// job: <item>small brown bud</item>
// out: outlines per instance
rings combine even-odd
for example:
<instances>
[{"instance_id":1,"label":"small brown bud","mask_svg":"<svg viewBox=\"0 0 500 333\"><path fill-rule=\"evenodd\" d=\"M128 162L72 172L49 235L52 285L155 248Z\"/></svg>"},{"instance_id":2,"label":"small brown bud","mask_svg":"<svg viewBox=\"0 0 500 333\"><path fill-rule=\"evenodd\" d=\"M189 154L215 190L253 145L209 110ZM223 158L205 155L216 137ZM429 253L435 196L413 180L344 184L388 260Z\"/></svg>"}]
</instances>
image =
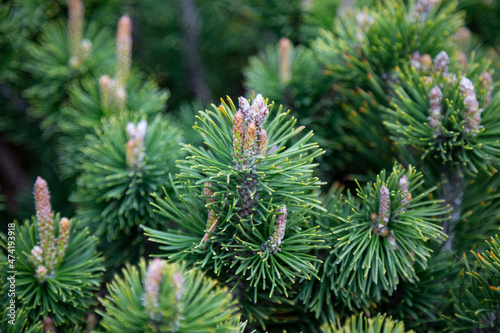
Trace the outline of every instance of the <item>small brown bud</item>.
<instances>
[{"instance_id":1,"label":"small brown bud","mask_svg":"<svg viewBox=\"0 0 500 333\"><path fill-rule=\"evenodd\" d=\"M425 73L430 71L432 66L432 59L430 55L429 54L425 54L423 55L422 55L420 59L421 59L420 64L421 62L421 71Z\"/></svg>"},{"instance_id":2,"label":"small brown bud","mask_svg":"<svg viewBox=\"0 0 500 333\"><path fill-rule=\"evenodd\" d=\"M280 54L279 61L279 76L281 84L287 84L291 79L292 75L291 64L291 60L292 44L288 38L281 38L279 44L279 50Z\"/></svg>"},{"instance_id":3,"label":"small brown bud","mask_svg":"<svg viewBox=\"0 0 500 333\"><path fill-rule=\"evenodd\" d=\"M255 126L259 129L266 120L268 115L269 111L268 107L263 98L261 94L258 94L254 100L251 107L253 116L252 117L253 121L255 121Z\"/></svg>"},{"instance_id":4,"label":"small brown bud","mask_svg":"<svg viewBox=\"0 0 500 333\"><path fill-rule=\"evenodd\" d=\"M241 158L243 153L244 131L244 116L242 111L238 109L238 112L234 115L233 122L233 150L232 154L233 160L237 167L238 170L242 161ZM246 100L244 98L240 98L240 105L242 100Z\"/></svg>"},{"instance_id":5,"label":"small brown bud","mask_svg":"<svg viewBox=\"0 0 500 333\"><path fill-rule=\"evenodd\" d=\"M429 103L430 107L429 112L429 124L434 130L436 134L439 130L438 127L442 117L441 112L442 107L441 105L443 96L441 91L438 86L434 86L431 90L429 94Z\"/></svg>"},{"instance_id":6,"label":"small brown bud","mask_svg":"<svg viewBox=\"0 0 500 333\"><path fill-rule=\"evenodd\" d=\"M55 326L51 317L46 317L48 318L44 318L42 322L43 330L44 333L56 333L56 331Z\"/></svg>"},{"instance_id":7,"label":"small brown bud","mask_svg":"<svg viewBox=\"0 0 500 333\"><path fill-rule=\"evenodd\" d=\"M434 70L437 74L440 70L443 75L448 72L449 59L448 55L445 51L441 51L435 58L434 63Z\"/></svg>"},{"instance_id":8,"label":"small brown bud","mask_svg":"<svg viewBox=\"0 0 500 333\"><path fill-rule=\"evenodd\" d=\"M69 0L68 5L68 20L69 30L70 52L70 58L75 57L79 57L81 49L80 49L83 36L84 24L84 9L82 0Z\"/></svg>"},{"instance_id":9,"label":"small brown bud","mask_svg":"<svg viewBox=\"0 0 500 333\"><path fill-rule=\"evenodd\" d=\"M285 235L287 219L287 208L285 204L279 207L273 233L270 237L268 241L263 244L263 249L270 249L270 253L275 253L281 250L281 246L283 242L284 235Z\"/></svg>"},{"instance_id":10,"label":"small brown bud","mask_svg":"<svg viewBox=\"0 0 500 333\"><path fill-rule=\"evenodd\" d=\"M247 99L243 97L239 97L239 106L241 111L245 118L245 119L247 118L251 108L249 104Z\"/></svg>"},{"instance_id":11,"label":"small brown bud","mask_svg":"<svg viewBox=\"0 0 500 333\"><path fill-rule=\"evenodd\" d=\"M34 190L36 211L37 219L40 221L53 221L53 216L52 209L50 201L50 195L47 182L41 177L37 177L35 184L35 188Z\"/></svg>"},{"instance_id":12,"label":"small brown bud","mask_svg":"<svg viewBox=\"0 0 500 333\"><path fill-rule=\"evenodd\" d=\"M145 147L144 142L147 129L147 121L143 119L136 126L132 123L128 123L126 129L128 133L130 138L126 146L126 161L128 169L136 169L142 166L144 161L145 155Z\"/></svg>"},{"instance_id":13,"label":"small brown bud","mask_svg":"<svg viewBox=\"0 0 500 333\"><path fill-rule=\"evenodd\" d=\"M113 82L109 76L107 75L102 75L99 80L100 92L101 105L102 109L106 110L106 111L110 109L111 103L111 94L113 90L114 92Z\"/></svg>"},{"instance_id":14,"label":"small brown bud","mask_svg":"<svg viewBox=\"0 0 500 333\"><path fill-rule=\"evenodd\" d=\"M408 204L411 200L412 199L411 194L409 191L409 183L408 179L406 175L403 175L399 180L398 189L399 187L399 195L401 196L401 200L398 205L398 210L393 214L396 216L406 211Z\"/></svg>"},{"instance_id":15,"label":"small brown bud","mask_svg":"<svg viewBox=\"0 0 500 333\"><path fill-rule=\"evenodd\" d=\"M58 240L59 246L57 252L57 260L56 264L60 264L63 260L65 256L67 247L69 242L70 232L70 221L65 217L64 217L60 220L59 225L59 235Z\"/></svg>"},{"instance_id":16,"label":"small brown bud","mask_svg":"<svg viewBox=\"0 0 500 333\"><path fill-rule=\"evenodd\" d=\"M123 15L120 19L118 23L118 27L116 41L116 48L117 64L115 77L119 87L125 87L128 80L130 74L131 62L132 40L132 21L128 15Z\"/></svg>"},{"instance_id":17,"label":"small brown bud","mask_svg":"<svg viewBox=\"0 0 500 333\"><path fill-rule=\"evenodd\" d=\"M385 185L382 185L381 190L380 188L379 207L379 222L385 226L387 226L387 225L389 221L391 210L390 193L388 189Z\"/></svg>"}]
</instances>

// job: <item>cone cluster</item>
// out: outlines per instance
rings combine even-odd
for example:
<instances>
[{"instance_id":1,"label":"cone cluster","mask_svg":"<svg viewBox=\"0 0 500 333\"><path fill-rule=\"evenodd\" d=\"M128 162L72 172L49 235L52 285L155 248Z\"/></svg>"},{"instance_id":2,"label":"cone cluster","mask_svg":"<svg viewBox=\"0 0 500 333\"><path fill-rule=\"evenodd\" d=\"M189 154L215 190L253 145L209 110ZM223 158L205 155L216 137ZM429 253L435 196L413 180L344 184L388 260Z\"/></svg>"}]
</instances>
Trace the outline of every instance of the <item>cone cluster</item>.
<instances>
[{"instance_id":1,"label":"cone cluster","mask_svg":"<svg viewBox=\"0 0 500 333\"><path fill-rule=\"evenodd\" d=\"M461 76L459 84L460 86L460 94L463 98L464 108L463 116L464 122L464 129L466 133L474 132L470 135L475 136L481 127L481 114L484 109L479 107L474 85L471 80L465 76ZM429 124L434 130L437 135L439 132L439 125L443 119L442 111L443 93L438 85L434 85L429 94ZM457 84L457 75L448 72L449 62L448 54L442 50L435 58L433 62L433 67L436 74L440 75L447 81L454 84ZM412 56L411 64L418 70L424 73L429 72L432 64L428 64L430 56L426 54L422 56L416 51ZM481 77L481 88L486 89L486 97L483 107L487 106L491 98L492 86L491 76L488 72L484 72ZM434 84L432 76L424 76L424 81L430 85Z\"/></svg>"},{"instance_id":2,"label":"cone cluster","mask_svg":"<svg viewBox=\"0 0 500 333\"><path fill-rule=\"evenodd\" d=\"M384 185L381 186L379 194L379 214L373 213L371 217L373 225L373 233L388 238L394 249L396 249L395 241L393 237L389 232L388 225L391 217L395 217L405 212L412 197L409 191L409 182L407 176L403 175L399 180L398 187L398 194L399 198L398 209L391 214L391 201L389 189Z\"/></svg>"},{"instance_id":3,"label":"cone cluster","mask_svg":"<svg viewBox=\"0 0 500 333\"><path fill-rule=\"evenodd\" d=\"M429 119L429 124L434 130L435 134L437 134L439 130L439 125L441 121L442 117L442 105L441 107L442 102L443 94L438 86L434 86L431 90L429 94L429 107L430 105L428 121Z\"/></svg>"},{"instance_id":4,"label":"cone cluster","mask_svg":"<svg viewBox=\"0 0 500 333\"><path fill-rule=\"evenodd\" d=\"M68 244L70 232L70 221L64 217L59 221L59 236L56 238L54 234L54 214L50 202L50 196L48 186L46 181L39 176L35 182L34 191L36 210L36 214L38 221L38 231L39 245L34 246L29 257L29 261L35 270L35 277L41 283L45 282L47 278L54 274L54 270L61 264L64 258Z\"/></svg>"},{"instance_id":5,"label":"cone cluster","mask_svg":"<svg viewBox=\"0 0 500 333\"><path fill-rule=\"evenodd\" d=\"M144 284L144 288L143 303L146 313L152 320L156 320L159 313L158 314L160 295L160 289L161 283L163 279L163 270L165 267L165 262L159 258L155 258L148 267L147 272L146 278Z\"/></svg>"},{"instance_id":6,"label":"cone cluster","mask_svg":"<svg viewBox=\"0 0 500 333\"><path fill-rule=\"evenodd\" d=\"M239 108L233 119L233 161L236 165L236 170L244 170L254 166L255 158L258 155L264 156L267 151L267 132L261 127L268 115L269 110L261 94L258 94L254 100L251 106L245 98L239 97Z\"/></svg>"}]
</instances>

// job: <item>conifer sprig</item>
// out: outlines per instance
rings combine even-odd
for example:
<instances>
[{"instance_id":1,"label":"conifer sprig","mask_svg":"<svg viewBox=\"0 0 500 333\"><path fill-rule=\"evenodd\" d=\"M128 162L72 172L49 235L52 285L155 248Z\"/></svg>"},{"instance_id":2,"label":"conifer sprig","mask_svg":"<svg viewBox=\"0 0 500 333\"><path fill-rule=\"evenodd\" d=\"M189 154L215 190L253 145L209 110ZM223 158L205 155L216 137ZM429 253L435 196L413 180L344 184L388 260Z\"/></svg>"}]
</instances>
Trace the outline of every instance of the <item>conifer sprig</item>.
<instances>
[{"instance_id":1,"label":"conifer sprig","mask_svg":"<svg viewBox=\"0 0 500 333\"><path fill-rule=\"evenodd\" d=\"M50 202L50 197L47 182L39 176L35 181L34 191L36 211L36 215L39 222L38 229L38 234L40 241L40 245L35 245L31 251L29 259L36 272L35 276L40 283L44 283L47 278L54 275L54 271L63 260L66 253L70 232L70 222L66 217L60 218L58 229L58 237L56 238L54 234L54 214Z\"/></svg>"},{"instance_id":2,"label":"conifer sprig","mask_svg":"<svg viewBox=\"0 0 500 333\"><path fill-rule=\"evenodd\" d=\"M492 92L491 77L487 71L488 63L471 61L465 72L461 71L455 61L445 66L438 63L443 60L436 58L427 70L417 66L407 66L397 69L402 82L395 88L396 96L392 101L392 109L386 109L387 115L385 123L393 138L398 144L411 146L420 158L424 159L428 156L436 159L443 164L453 165L464 170L468 175L476 175L480 172L491 174L495 171L498 164L500 145L497 139L498 135L500 102L498 93Z\"/></svg>"},{"instance_id":3,"label":"conifer sprig","mask_svg":"<svg viewBox=\"0 0 500 333\"><path fill-rule=\"evenodd\" d=\"M63 135L59 141L60 166L63 174L66 178L77 174L76 164L82 163L81 142L85 141L85 135L94 134L94 127L103 125L101 121L121 112L115 102L113 86L107 86L105 93L102 82L112 80L108 75L104 75L99 78L86 78L73 85L69 92L69 105L63 108L62 113L63 115L59 125ZM148 119L162 111L166 108L166 103L170 95L169 91L160 89L153 80L145 78L144 74L133 69L127 82L127 97L124 109Z\"/></svg>"},{"instance_id":4,"label":"conifer sprig","mask_svg":"<svg viewBox=\"0 0 500 333\"><path fill-rule=\"evenodd\" d=\"M118 22L116 37L115 62L114 79L107 74L99 73L100 77L95 73L94 77L82 79L69 85L69 105L62 109L62 115L59 127L63 135L60 140L59 153L63 176L67 177L74 176L77 170L76 166L81 160L80 146L86 135L94 132L94 127L102 125L102 119L126 111L146 116L164 111L169 92L158 88L157 84L150 79L146 79L140 71L131 69L132 63L132 21L128 15L123 15ZM106 73L113 73L107 69Z\"/></svg>"},{"instance_id":5,"label":"conifer sprig","mask_svg":"<svg viewBox=\"0 0 500 333\"><path fill-rule=\"evenodd\" d=\"M379 102L387 99L386 95L389 82L397 78L393 72L395 68L401 61L405 61L414 51L436 55L443 50L448 51L452 50L452 43L446 36L454 34L462 24L461 14L455 12L456 2L437 4L427 12L425 19L417 19L423 15L417 10L418 4L411 3L407 5L402 0L384 0L371 7L364 8L348 14L334 24L333 32L323 31L318 39L314 42L313 47L321 62L329 68L327 74L341 81L341 85L352 88L356 86L371 91Z\"/></svg>"},{"instance_id":6,"label":"conifer sprig","mask_svg":"<svg viewBox=\"0 0 500 333\"><path fill-rule=\"evenodd\" d=\"M15 295L19 311L25 311L31 322L37 322L50 316L56 326L81 323L84 312L87 308L95 303L94 297L99 285L104 269L101 265L103 260L97 253L96 248L98 241L88 230L82 227L78 220L69 220L53 213L50 204L50 200L47 183L39 177L35 184L35 197L37 212L37 216L21 225L16 224L15 239L16 246L15 251L16 288Z\"/></svg>"},{"instance_id":7,"label":"conifer sprig","mask_svg":"<svg viewBox=\"0 0 500 333\"><path fill-rule=\"evenodd\" d=\"M126 331L139 333L152 331L171 332L239 332L239 319L237 303L226 290L218 287L216 282L205 277L200 272L193 270L187 270L183 264L168 264L158 258L150 262L148 268L144 259L139 262L139 267L128 265L123 271L123 277L118 276L108 285L109 295L104 299L100 299L106 311L97 310L103 317L102 325L107 332L122 332Z\"/></svg>"},{"instance_id":8,"label":"conifer sprig","mask_svg":"<svg viewBox=\"0 0 500 333\"><path fill-rule=\"evenodd\" d=\"M229 285L242 301L256 303L258 298L288 293L289 288L300 278L311 279L317 277L314 263L318 261L310 251L324 247L319 229L311 225L308 215L315 214L321 208L315 192L321 183L312 173L314 158L322 154L316 143L309 143L312 133L306 135L287 147L288 142L304 128L294 128L296 120L267 103L259 94L251 104L241 97L239 111L230 98L212 111L201 111L198 117L200 124L195 127L205 140L205 147L198 148L188 145L183 148L189 154L185 161L179 161L178 166L181 171L177 176L174 195L157 196L156 207L160 215L175 223L176 227L164 232L145 227L146 233L154 242L160 243L163 255L174 261L185 260L189 266L196 265ZM247 316L255 318L259 311L253 314L246 310ZM267 137L267 150L258 147L264 145Z\"/></svg>"},{"instance_id":9,"label":"conifer sprig","mask_svg":"<svg viewBox=\"0 0 500 333\"><path fill-rule=\"evenodd\" d=\"M314 107L314 103L321 99L328 89L328 79L324 77L321 72L321 66L316 59L312 50L301 45L295 47L290 40L283 38L275 45L268 45L260 57L250 57L248 67L244 69L243 73L245 77L245 87L249 90L257 89L266 92L266 96L271 100L278 102L300 114L302 118L312 116L317 111Z\"/></svg>"},{"instance_id":10,"label":"conifer sprig","mask_svg":"<svg viewBox=\"0 0 500 333\"><path fill-rule=\"evenodd\" d=\"M324 324L321 328L321 333L394 333L402 333L406 332L410 333L414 333L413 329L406 331L404 323L400 321L394 320L390 317L388 317L384 314L379 314L374 318L368 318L364 314L359 315L355 315L348 317L343 326L338 323L334 323Z\"/></svg>"},{"instance_id":11,"label":"conifer sprig","mask_svg":"<svg viewBox=\"0 0 500 333\"><path fill-rule=\"evenodd\" d=\"M41 126L46 135L51 134L60 130L61 111L65 103L70 85L82 78L99 75L109 69L112 65L113 53L112 39L107 29L101 29L97 23L84 24L84 10L81 0L71 0L69 8L69 20L67 24L60 21L50 22L43 29L38 43L29 45L27 51L31 59L25 64L25 69L33 75L37 82L26 90L26 95L32 105L30 112L34 117L42 118Z\"/></svg>"},{"instance_id":12,"label":"conifer sprig","mask_svg":"<svg viewBox=\"0 0 500 333\"><path fill-rule=\"evenodd\" d=\"M82 150L84 163L79 166L82 173L78 180L78 190L74 192L70 199L77 204L77 215L84 224L109 241L117 239L118 235L130 235L135 232L135 228L142 222L147 222L149 226L158 225L159 221L153 213L153 208L150 204L153 199L147 196L158 190L158 185L167 183L169 172L175 171L174 161L180 157L179 151L177 146L180 140L180 134L165 117L157 116L148 122L139 115L124 113L118 116L112 117L101 128L97 128L96 135L87 137L88 143ZM137 150L130 149L131 139L133 144L139 146Z\"/></svg>"},{"instance_id":13,"label":"conifer sprig","mask_svg":"<svg viewBox=\"0 0 500 333\"><path fill-rule=\"evenodd\" d=\"M363 2L356 5L362 8L349 11L332 23L332 28L320 32L319 37L310 45L319 62L326 67L323 73L330 79L332 91L318 107L317 113L322 115L320 122L311 116L311 123L321 123L328 128L335 128L339 138L331 141L329 132L324 134L326 139L323 145L327 150L336 149L338 153L328 163L348 173L361 171L353 171L353 166L366 164L374 167L374 172L384 168L390 168L396 157L393 143L387 139L388 135L381 116L381 109L389 104L392 94L391 84L400 80L395 68L408 60L415 51L436 55L443 50L451 52L454 46L449 36L453 35L462 24L462 15L454 10L456 4L452 2L434 3L433 8L426 13L425 18L416 10L416 3L399 0L386 0L374 2ZM330 112L324 112L325 108L333 108ZM367 163L359 163L366 158Z\"/></svg>"},{"instance_id":14,"label":"conifer sprig","mask_svg":"<svg viewBox=\"0 0 500 333\"><path fill-rule=\"evenodd\" d=\"M426 269L431 250L428 240L440 242L446 237L437 224L445 218L445 214L448 210L444 208L439 200L426 200L426 198L435 188L424 191L408 200L411 193L415 193L423 183L421 174L417 173L411 165L407 171L396 166L388 177L383 170L375 183L357 188L357 200L348 196L343 204L351 209L346 218L344 210L340 210L340 214L333 212L339 222L332 230L335 241L332 245L331 259L327 261L331 264L334 293L344 301L347 306L362 306L368 300L380 301L383 293L391 295L401 280L415 282L418 278L415 272L414 264Z\"/></svg>"}]
</instances>

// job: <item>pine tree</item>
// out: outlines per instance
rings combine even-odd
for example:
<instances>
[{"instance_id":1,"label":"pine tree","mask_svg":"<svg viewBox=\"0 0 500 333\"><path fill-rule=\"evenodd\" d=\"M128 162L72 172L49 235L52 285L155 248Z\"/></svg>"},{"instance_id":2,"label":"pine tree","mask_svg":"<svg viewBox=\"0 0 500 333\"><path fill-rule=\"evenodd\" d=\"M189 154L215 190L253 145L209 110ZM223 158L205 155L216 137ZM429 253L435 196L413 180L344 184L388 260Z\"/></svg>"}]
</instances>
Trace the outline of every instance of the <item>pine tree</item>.
<instances>
[{"instance_id":1,"label":"pine tree","mask_svg":"<svg viewBox=\"0 0 500 333\"><path fill-rule=\"evenodd\" d=\"M0 116L0 190L0 209L15 210L11 203L17 202L17 221L32 214L32 194L21 186L35 181L35 215L21 224L9 218L0 237L0 280L6 281L13 264L17 274L14 294L8 282L0 287L0 303L16 302L16 325L9 325L11 309L1 311L0 332L289 332L496 332L500 323L499 271L500 163L498 70L499 64L494 2L474 0L372 0L259 1L181 1L67 0L47 1L20 0L0 4L0 100L5 111ZM213 104L215 95L227 97ZM12 191L24 198L9 198Z\"/></svg>"},{"instance_id":2,"label":"pine tree","mask_svg":"<svg viewBox=\"0 0 500 333\"><path fill-rule=\"evenodd\" d=\"M30 321L34 323L48 319L58 326L65 324L79 324L86 309L96 303L95 294L99 286L103 269L101 265L102 259L96 251L97 238L88 234L88 229L82 228L80 222L53 214L47 182L41 178L37 178L34 188L34 193L36 209L36 216L22 224L15 223L14 242L14 253L10 252L15 258L15 292L16 308L21 314L25 312ZM1 289L3 301L8 299L9 285L5 284ZM1 247L7 252L8 240L3 236ZM9 318L3 317L2 322Z\"/></svg>"}]
</instances>

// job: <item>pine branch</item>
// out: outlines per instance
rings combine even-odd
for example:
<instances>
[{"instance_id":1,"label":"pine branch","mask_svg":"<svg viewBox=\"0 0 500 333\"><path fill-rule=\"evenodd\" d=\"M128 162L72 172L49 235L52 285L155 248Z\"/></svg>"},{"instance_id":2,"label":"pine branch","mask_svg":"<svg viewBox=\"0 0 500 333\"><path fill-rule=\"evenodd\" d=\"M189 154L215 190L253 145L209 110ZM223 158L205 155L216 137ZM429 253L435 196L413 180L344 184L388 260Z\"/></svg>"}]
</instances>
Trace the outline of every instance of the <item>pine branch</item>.
<instances>
[{"instance_id":1,"label":"pine branch","mask_svg":"<svg viewBox=\"0 0 500 333\"><path fill-rule=\"evenodd\" d=\"M440 243L446 237L437 223L441 222L449 211L441 206L442 201L426 200L426 198L435 188L424 191L418 195L414 194L422 184L421 176L411 165L407 171L396 165L388 176L383 170L375 182L362 186L358 185L357 198L349 195L343 200L332 201L330 221L330 226L333 236L328 239L333 249L324 260L324 270L323 281L329 281L331 288L325 288L321 291L308 291L309 294L318 292L317 301L330 297L340 299L345 306L352 310L358 308L367 309L371 301L379 302L384 294L391 295L402 281L416 284L417 278L415 264L425 270L432 252L428 239ZM322 307L312 304L317 310Z\"/></svg>"},{"instance_id":2,"label":"pine branch","mask_svg":"<svg viewBox=\"0 0 500 333\"><path fill-rule=\"evenodd\" d=\"M311 215L316 215L321 208L316 191L321 183L313 175L313 159L321 155L323 151L314 143L310 143L312 132L302 136L288 146L290 139L299 134L304 128L295 128L296 120L272 104L268 106L263 97L257 94L252 103L241 97L238 111L231 99L210 111L201 111L198 117L199 125L194 126L204 139L205 147L184 146L189 156L178 164L179 170L176 182L172 184L174 195L165 192L165 197L156 196L155 206L158 214L163 216L175 226L165 232L143 227L151 240L160 244L162 255L173 261L185 260L190 267L194 265L228 285L244 307L245 316L253 322L260 322L263 326L269 318L265 318L261 302L267 299L273 307L291 297L292 288L300 279L309 280L318 278L315 264L321 261L313 255L313 250L325 248L322 232L310 222Z\"/></svg>"},{"instance_id":3,"label":"pine branch","mask_svg":"<svg viewBox=\"0 0 500 333\"><path fill-rule=\"evenodd\" d=\"M212 95L206 79L205 69L203 65L199 48L199 38L201 26L196 4L194 0L178 0L181 12L181 18L183 34L183 46L185 61L184 63L187 69L189 84L192 94L203 102L208 102L212 100Z\"/></svg>"},{"instance_id":4,"label":"pine branch","mask_svg":"<svg viewBox=\"0 0 500 333\"><path fill-rule=\"evenodd\" d=\"M156 258L146 268L146 262L142 258L138 266L127 265L122 276L117 276L108 286L109 295L105 298L100 300L105 309L97 311L103 318L102 325L106 332L122 332L126 331L139 332L202 332L206 331L225 332L236 332L240 330L240 325L237 301L231 298L227 289L219 288L216 282L204 276L201 272L187 269L185 265L175 264L168 264L164 261Z\"/></svg>"},{"instance_id":5,"label":"pine branch","mask_svg":"<svg viewBox=\"0 0 500 333\"><path fill-rule=\"evenodd\" d=\"M445 220L443 224L443 230L448 237L444 244L441 247L440 251L452 250L454 247L456 232L454 229L456 225L461 219L462 204L465 188L465 177L462 169L449 170L445 168L441 191L444 204L451 209L451 211L449 219Z\"/></svg>"},{"instance_id":6,"label":"pine branch","mask_svg":"<svg viewBox=\"0 0 500 333\"><path fill-rule=\"evenodd\" d=\"M2 248L16 257L14 270L17 271L15 297L18 301L19 309L25 311L31 322L38 322L50 316L53 323L57 326L64 324L80 324L85 310L96 303L94 297L100 283L104 269L101 265L103 259L96 249L98 239L89 233L88 229L82 227L78 220L70 220L52 212L49 192L46 181L38 177L34 190L37 214L23 224L15 223L15 235L9 235L9 241L15 236L15 250L10 244L8 249L6 236L2 235L0 242Z\"/></svg>"}]
</instances>

